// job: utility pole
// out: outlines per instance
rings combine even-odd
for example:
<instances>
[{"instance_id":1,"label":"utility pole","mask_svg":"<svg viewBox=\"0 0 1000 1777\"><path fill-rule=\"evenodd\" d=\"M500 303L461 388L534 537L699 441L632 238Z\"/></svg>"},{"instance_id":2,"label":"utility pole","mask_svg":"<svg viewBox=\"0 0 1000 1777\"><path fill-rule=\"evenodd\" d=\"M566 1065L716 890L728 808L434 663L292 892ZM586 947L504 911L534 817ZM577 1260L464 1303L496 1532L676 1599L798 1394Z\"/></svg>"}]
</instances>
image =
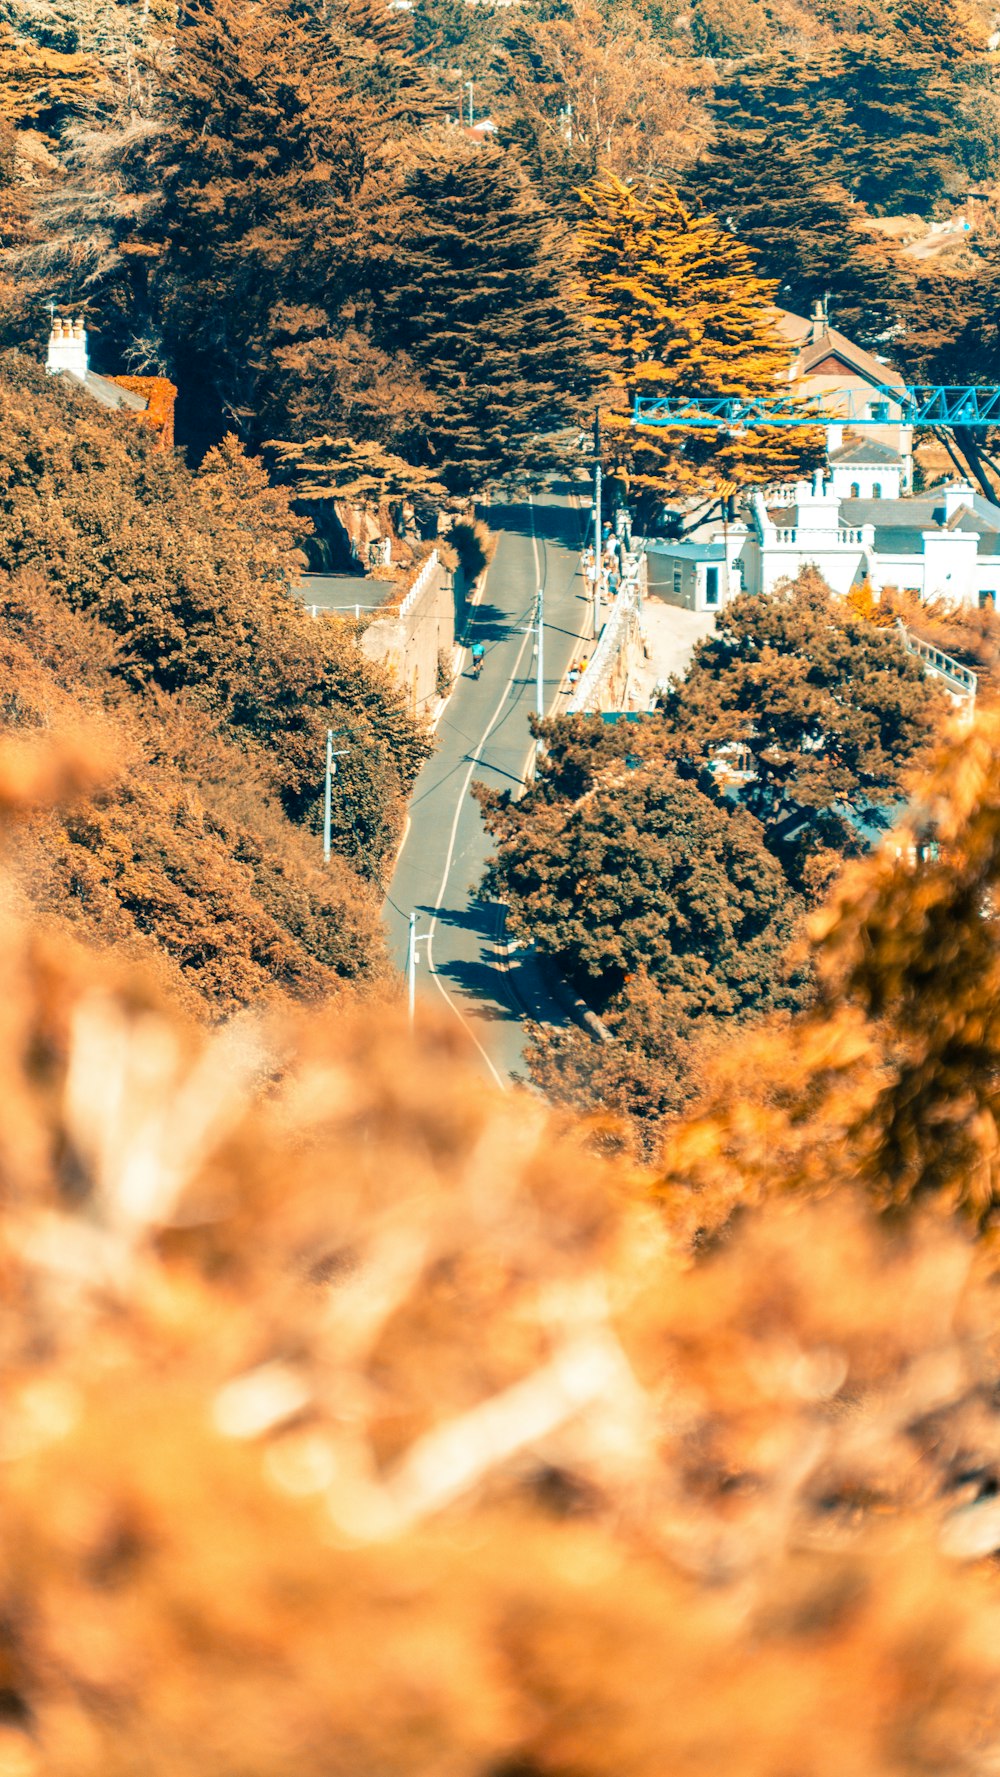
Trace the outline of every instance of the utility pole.
<instances>
[{"instance_id":1,"label":"utility pole","mask_svg":"<svg viewBox=\"0 0 1000 1777\"><path fill-rule=\"evenodd\" d=\"M544 588L540 584L537 590L537 632L536 653L537 657L536 686L536 712L539 720L543 720L545 713L544 682Z\"/></svg>"},{"instance_id":2,"label":"utility pole","mask_svg":"<svg viewBox=\"0 0 1000 1777\"><path fill-rule=\"evenodd\" d=\"M408 974L408 1012L410 1028L413 1028L415 1017L416 971L416 914L412 910L409 917Z\"/></svg>"},{"instance_id":3,"label":"utility pole","mask_svg":"<svg viewBox=\"0 0 1000 1777\"><path fill-rule=\"evenodd\" d=\"M417 947L420 942L429 942L432 933L428 932L418 936L416 932L416 911L411 911L409 918L409 935L407 960L408 1008L409 1027L413 1029L415 1021L417 952Z\"/></svg>"},{"instance_id":4,"label":"utility pole","mask_svg":"<svg viewBox=\"0 0 1000 1777\"><path fill-rule=\"evenodd\" d=\"M325 864L330 862L332 846L332 781L336 771L336 759L345 755L350 749L342 749L335 753L333 749L334 734L343 734L344 730L328 730L326 741L325 792L324 801L324 839L323 850Z\"/></svg>"},{"instance_id":5,"label":"utility pole","mask_svg":"<svg viewBox=\"0 0 1000 1777\"><path fill-rule=\"evenodd\" d=\"M594 432L595 479L594 503L595 549L595 572L593 603L593 633L595 642L600 633L601 607L601 592L603 568L602 531L602 478L600 408L595 411Z\"/></svg>"},{"instance_id":6,"label":"utility pole","mask_svg":"<svg viewBox=\"0 0 1000 1777\"><path fill-rule=\"evenodd\" d=\"M468 121L470 128L473 124L474 120L473 97L474 82L469 79L465 84L468 91Z\"/></svg>"}]
</instances>

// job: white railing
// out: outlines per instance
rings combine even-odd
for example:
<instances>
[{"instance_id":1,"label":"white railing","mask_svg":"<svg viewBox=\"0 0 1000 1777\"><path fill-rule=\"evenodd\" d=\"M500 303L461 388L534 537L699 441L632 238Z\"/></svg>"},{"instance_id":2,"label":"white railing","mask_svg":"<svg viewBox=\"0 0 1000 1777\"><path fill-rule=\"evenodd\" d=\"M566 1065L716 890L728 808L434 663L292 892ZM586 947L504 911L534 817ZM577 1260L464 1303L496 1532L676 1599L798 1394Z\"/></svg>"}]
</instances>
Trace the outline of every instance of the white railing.
<instances>
[{"instance_id":1,"label":"white railing","mask_svg":"<svg viewBox=\"0 0 1000 1777\"><path fill-rule=\"evenodd\" d=\"M360 621L361 609L360 604L329 606L331 605L319 605L314 603L305 606L314 620L316 620L320 612L339 614L346 611L353 611L356 620Z\"/></svg>"},{"instance_id":2,"label":"white railing","mask_svg":"<svg viewBox=\"0 0 1000 1777\"><path fill-rule=\"evenodd\" d=\"M430 584L439 565L439 557L436 547L425 562L401 604L398 614L400 618L405 617L422 594Z\"/></svg>"},{"instance_id":3,"label":"white railing","mask_svg":"<svg viewBox=\"0 0 1000 1777\"><path fill-rule=\"evenodd\" d=\"M841 544L858 545L863 542L863 534L860 529L844 528L838 529L838 540Z\"/></svg>"},{"instance_id":4,"label":"white railing","mask_svg":"<svg viewBox=\"0 0 1000 1777\"><path fill-rule=\"evenodd\" d=\"M776 541L781 544L792 545L796 544L798 539L798 534L796 528L780 528L775 531Z\"/></svg>"},{"instance_id":5,"label":"white railing","mask_svg":"<svg viewBox=\"0 0 1000 1777\"><path fill-rule=\"evenodd\" d=\"M896 620L904 648L922 660L927 672L942 679L952 694L973 703L977 696L978 680L976 673L939 649L925 642L908 630L900 618Z\"/></svg>"}]
</instances>

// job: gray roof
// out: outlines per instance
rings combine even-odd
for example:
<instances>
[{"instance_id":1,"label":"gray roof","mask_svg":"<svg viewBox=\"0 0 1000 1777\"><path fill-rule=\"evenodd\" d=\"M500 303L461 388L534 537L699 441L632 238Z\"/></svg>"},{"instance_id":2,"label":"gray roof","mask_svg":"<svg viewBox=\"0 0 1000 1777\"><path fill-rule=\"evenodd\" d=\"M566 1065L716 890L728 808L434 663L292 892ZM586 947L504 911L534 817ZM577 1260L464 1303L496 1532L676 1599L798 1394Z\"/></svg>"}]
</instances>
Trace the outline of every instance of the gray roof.
<instances>
[{"instance_id":1,"label":"gray roof","mask_svg":"<svg viewBox=\"0 0 1000 1777\"><path fill-rule=\"evenodd\" d=\"M135 392L123 388L114 382L89 370L84 381L87 389L101 404L113 409L125 408L135 412L144 412L148 406L147 398Z\"/></svg>"},{"instance_id":2,"label":"gray roof","mask_svg":"<svg viewBox=\"0 0 1000 1777\"><path fill-rule=\"evenodd\" d=\"M923 529L941 528L944 524L945 503L942 490L935 489L922 494L904 497L897 500L845 500L841 502L841 521L852 527L872 522L878 526L901 525ZM1000 529L1000 508L978 494L972 494L952 523L953 528L971 528L981 532Z\"/></svg>"},{"instance_id":3,"label":"gray roof","mask_svg":"<svg viewBox=\"0 0 1000 1777\"><path fill-rule=\"evenodd\" d=\"M359 576L312 574L304 576L292 591L306 604L329 610L346 610L358 605L363 612L370 612L378 608L398 590L394 583Z\"/></svg>"},{"instance_id":4,"label":"gray roof","mask_svg":"<svg viewBox=\"0 0 1000 1777\"><path fill-rule=\"evenodd\" d=\"M846 443L830 455L829 460L832 464L855 466L901 466L902 460L900 454L889 446L872 439L857 439Z\"/></svg>"}]
</instances>

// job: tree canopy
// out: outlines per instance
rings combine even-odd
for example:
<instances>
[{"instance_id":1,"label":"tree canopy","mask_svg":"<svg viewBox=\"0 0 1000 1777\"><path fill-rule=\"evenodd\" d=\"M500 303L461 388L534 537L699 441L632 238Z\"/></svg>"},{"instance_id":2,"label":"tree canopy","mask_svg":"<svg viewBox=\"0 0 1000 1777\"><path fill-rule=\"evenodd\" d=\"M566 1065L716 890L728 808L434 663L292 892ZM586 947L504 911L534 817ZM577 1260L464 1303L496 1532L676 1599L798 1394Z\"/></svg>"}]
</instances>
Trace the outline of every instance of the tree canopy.
<instances>
[{"instance_id":1,"label":"tree canopy","mask_svg":"<svg viewBox=\"0 0 1000 1777\"><path fill-rule=\"evenodd\" d=\"M629 416L635 396L756 395L770 392L790 365L790 352L775 330L776 285L758 277L749 251L713 219L693 215L671 187L657 183L642 192L609 175L582 191L587 217L579 238L584 321L608 354L630 411L609 417L611 459L646 507L667 495L695 491L731 493L737 484L773 481L796 473L817 460L823 446L812 434L758 429L744 433L632 430Z\"/></svg>"}]
</instances>

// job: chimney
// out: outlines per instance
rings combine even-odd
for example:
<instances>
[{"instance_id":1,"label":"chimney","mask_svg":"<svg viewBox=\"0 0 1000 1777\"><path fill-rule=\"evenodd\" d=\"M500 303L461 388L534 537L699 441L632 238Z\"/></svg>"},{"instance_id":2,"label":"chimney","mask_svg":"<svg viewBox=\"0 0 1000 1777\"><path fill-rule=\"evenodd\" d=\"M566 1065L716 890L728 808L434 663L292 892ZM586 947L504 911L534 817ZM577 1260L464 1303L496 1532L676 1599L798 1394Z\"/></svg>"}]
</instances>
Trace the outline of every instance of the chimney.
<instances>
[{"instance_id":1,"label":"chimney","mask_svg":"<svg viewBox=\"0 0 1000 1777\"><path fill-rule=\"evenodd\" d=\"M85 380L88 372L88 357L86 333L82 319L71 320L54 316L49 342L46 363L46 372L53 374L68 372L81 380Z\"/></svg>"},{"instance_id":2,"label":"chimney","mask_svg":"<svg viewBox=\"0 0 1000 1777\"><path fill-rule=\"evenodd\" d=\"M812 310L809 340L815 344L828 330L828 318L825 302L817 297Z\"/></svg>"},{"instance_id":3,"label":"chimney","mask_svg":"<svg viewBox=\"0 0 1000 1777\"><path fill-rule=\"evenodd\" d=\"M963 507L972 507L975 497L975 491L971 484L960 480L944 487L941 491L944 497L944 523L948 524Z\"/></svg>"}]
</instances>

